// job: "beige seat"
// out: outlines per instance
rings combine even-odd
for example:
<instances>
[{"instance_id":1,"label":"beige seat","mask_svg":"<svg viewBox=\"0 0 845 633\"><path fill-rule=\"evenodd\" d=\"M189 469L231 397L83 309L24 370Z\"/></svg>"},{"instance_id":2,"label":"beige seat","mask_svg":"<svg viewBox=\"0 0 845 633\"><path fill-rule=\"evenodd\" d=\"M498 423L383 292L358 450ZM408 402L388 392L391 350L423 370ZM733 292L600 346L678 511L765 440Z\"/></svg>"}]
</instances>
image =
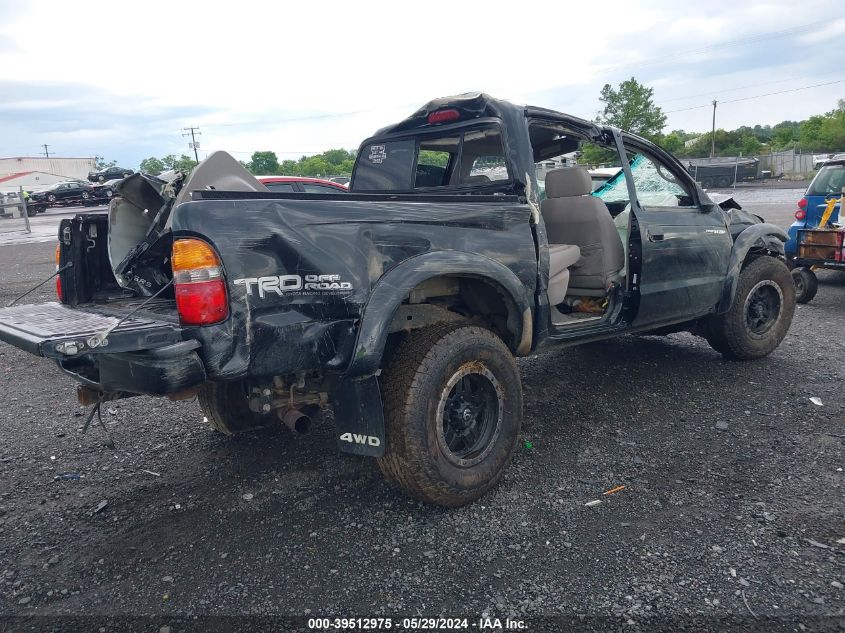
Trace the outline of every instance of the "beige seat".
<instances>
[{"instance_id":1,"label":"beige seat","mask_svg":"<svg viewBox=\"0 0 845 633\"><path fill-rule=\"evenodd\" d=\"M550 264L549 269L548 296L550 305L555 306L563 302L569 285L570 276L569 267L573 266L580 258L580 249L574 245L549 245L549 258Z\"/></svg>"},{"instance_id":2,"label":"beige seat","mask_svg":"<svg viewBox=\"0 0 845 633\"><path fill-rule=\"evenodd\" d=\"M588 171L581 167L565 167L548 172L545 179L546 197L540 205L549 245L565 244L576 245L580 250L580 260L569 269L568 294L574 296L604 296L613 282L618 281L624 276L625 256L619 233L607 208L599 198L591 195L592 184Z\"/></svg>"}]
</instances>

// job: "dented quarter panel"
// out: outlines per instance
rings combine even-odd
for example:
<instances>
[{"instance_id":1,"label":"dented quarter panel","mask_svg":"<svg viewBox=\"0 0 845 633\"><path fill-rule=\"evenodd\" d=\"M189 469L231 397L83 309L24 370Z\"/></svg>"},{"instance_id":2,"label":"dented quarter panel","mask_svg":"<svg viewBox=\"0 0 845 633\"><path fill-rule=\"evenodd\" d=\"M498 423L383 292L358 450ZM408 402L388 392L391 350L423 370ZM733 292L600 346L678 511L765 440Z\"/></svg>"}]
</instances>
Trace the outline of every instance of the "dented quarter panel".
<instances>
[{"instance_id":1,"label":"dented quarter panel","mask_svg":"<svg viewBox=\"0 0 845 633\"><path fill-rule=\"evenodd\" d=\"M185 336L202 341L201 353L209 378L221 379L280 374L321 367L345 371L354 353L361 367L373 368L373 359L380 359L382 334L362 334L360 347L354 348L358 323L387 323L398 305L405 298L408 281L454 272L472 272L475 277L487 275L513 292L516 305L530 309L536 282L537 269L529 206L512 197L477 200L415 196L413 203L400 197L346 194L308 197L298 194L276 194L265 199L195 200L176 207L172 215L173 238L197 236L210 242L219 252L225 272L231 312L227 321L213 326L185 328ZM251 284L251 295L238 280L287 275L337 275L337 281L352 285L349 290L267 292L260 298L256 284ZM392 276L387 275L401 265L403 273ZM482 259L490 261L489 266L477 266ZM378 300L369 297L379 287Z\"/></svg>"}]
</instances>

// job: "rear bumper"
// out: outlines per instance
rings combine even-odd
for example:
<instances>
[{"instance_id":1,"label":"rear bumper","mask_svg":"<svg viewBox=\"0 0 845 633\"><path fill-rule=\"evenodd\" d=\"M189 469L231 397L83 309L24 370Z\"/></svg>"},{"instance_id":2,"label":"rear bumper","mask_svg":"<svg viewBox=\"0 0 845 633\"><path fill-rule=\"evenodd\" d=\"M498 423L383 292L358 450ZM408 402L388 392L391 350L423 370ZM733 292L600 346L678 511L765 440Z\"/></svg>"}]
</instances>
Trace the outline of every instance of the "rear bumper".
<instances>
[{"instance_id":1,"label":"rear bumper","mask_svg":"<svg viewBox=\"0 0 845 633\"><path fill-rule=\"evenodd\" d=\"M184 341L181 328L173 323L136 316L118 316L106 314L107 306L69 307L55 302L36 305L23 305L0 309L0 340L36 355L56 359L60 367L82 384L98 391L161 396L180 392L200 384L206 380L206 371L198 353L201 343L191 337Z\"/></svg>"},{"instance_id":2,"label":"rear bumper","mask_svg":"<svg viewBox=\"0 0 845 633\"><path fill-rule=\"evenodd\" d=\"M808 228L805 221L796 221L788 228L787 232L788 238L784 245L785 255L788 261L794 259L798 254L798 231L802 229Z\"/></svg>"},{"instance_id":3,"label":"rear bumper","mask_svg":"<svg viewBox=\"0 0 845 633\"><path fill-rule=\"evenodd\" d=\"M109 393L118 392L156 396L162 396L177 393L202 384L207 379L203 364L195 350L199 347L198 341L185 341L165 347L139 352L87 354L70 359L58 360L60 368L82 384L96 390Z\"/></svg>"}]
</instances>

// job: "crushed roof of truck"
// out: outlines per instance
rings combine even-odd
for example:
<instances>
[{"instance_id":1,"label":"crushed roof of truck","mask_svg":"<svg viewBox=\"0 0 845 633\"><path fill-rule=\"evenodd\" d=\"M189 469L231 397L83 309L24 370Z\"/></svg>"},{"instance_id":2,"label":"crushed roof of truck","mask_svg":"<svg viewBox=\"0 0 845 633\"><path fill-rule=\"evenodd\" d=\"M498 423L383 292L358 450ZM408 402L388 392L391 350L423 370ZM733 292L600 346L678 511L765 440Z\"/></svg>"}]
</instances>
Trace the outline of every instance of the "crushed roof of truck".
<instances>
[{"instance_id":1,"label":"crushed roof of truck","mask_svg":"<svg viewBox=\"0 0 845 633\"><path fill-rule=\"evenodd\" d=\"M378 130L373 137L388 135L429 125L429 116L433 113L448 109L453 109L459 111L461 120L490 117L499 118L523 117L528 116L547 118L560 121L582 130L597 131L597 127L592 122L552 110L533 106L518 105L505 100L497 99L485 93L474 92L439 98L429 101L406 119Z\"/></svg>"}]
</instances>

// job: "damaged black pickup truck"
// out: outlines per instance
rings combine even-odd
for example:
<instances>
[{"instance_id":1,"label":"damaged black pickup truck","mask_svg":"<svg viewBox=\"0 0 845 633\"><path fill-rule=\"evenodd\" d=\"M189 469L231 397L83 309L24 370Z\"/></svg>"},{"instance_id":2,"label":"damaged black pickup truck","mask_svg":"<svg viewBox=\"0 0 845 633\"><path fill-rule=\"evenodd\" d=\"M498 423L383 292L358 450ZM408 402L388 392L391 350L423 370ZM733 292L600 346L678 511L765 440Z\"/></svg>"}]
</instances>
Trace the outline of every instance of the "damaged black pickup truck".
<instances>
[{"instance_id":1,"label":"damaged black pickup truck","mask_svg":"<svg viewBox=\"0 0 845 633\"><path fill-rule=\"evenodd\" d=\"M79 401L90 404L140 394L197 399L212 426L225 434L281 422L300 432L320 408L332 406L339 450L376 457L385 477L421 500L456 507L478 498L501 478L520 433L523 394L515 356L632 333L689 331L702 336L725 357L754 360L773 352L788 331L795 307L794 285L783 259L784 232L728 203L721 206L709 198L674 157L640 137L546 109L513 105L478 93L431 101L405 120L380 130L360 146L348 194L271 193L225 153L212 154L185 180L164 181L137 173L122 182L107 215L85 215L61 222L57 258L59 302L0 309L0 339L57 363L79 382ZM585 168L565 166L538 177L534 164L575 154L583 142L614 152L622 171L594 193Z\"/></svg>"}]
</instances>

